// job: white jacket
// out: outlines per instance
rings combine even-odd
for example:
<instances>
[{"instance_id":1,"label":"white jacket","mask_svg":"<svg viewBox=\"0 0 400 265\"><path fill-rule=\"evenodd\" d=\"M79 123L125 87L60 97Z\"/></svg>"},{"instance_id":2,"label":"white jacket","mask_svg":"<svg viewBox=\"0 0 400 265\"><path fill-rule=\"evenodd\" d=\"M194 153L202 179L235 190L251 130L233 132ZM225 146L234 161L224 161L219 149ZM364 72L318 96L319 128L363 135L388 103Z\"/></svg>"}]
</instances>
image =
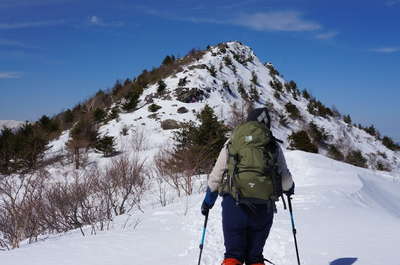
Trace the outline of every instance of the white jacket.
<instances>
[{"instance_id":1,"label":"white jacket","mask_svg":"<svg viewBox=\"0 0 400 265\"><path fill-rule=\"evenodd\" d=\"M228 140L220 152L216 162L209 176L208 181L208 186L211 191L217 191L222 179L224 173L227 168L228 154L228 150L227 145L230 140ZM292 187L294 183L290 172L288 168L281 148L278 143L278 158L277 156L278 170L279 174L282 176L282 187L283 191L288 191Z\"/></svg>"}]
</instances>

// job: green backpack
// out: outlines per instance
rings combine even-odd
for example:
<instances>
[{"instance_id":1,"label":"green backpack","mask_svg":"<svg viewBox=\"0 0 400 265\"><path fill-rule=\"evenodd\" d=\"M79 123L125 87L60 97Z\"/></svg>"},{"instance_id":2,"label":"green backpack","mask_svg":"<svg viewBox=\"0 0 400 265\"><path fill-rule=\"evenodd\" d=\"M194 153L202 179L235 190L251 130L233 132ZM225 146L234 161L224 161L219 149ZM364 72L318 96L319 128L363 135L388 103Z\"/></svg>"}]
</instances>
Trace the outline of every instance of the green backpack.
<instances>
[{"instance_id":1,"label":"green backpack","mask_svg":"<svg viewBox=\"0 0 400 265\"><path fill-rule=\"evenodd\" d=\"M271 200L276 202L282 194L282 179L277 170L277 154L276 150L277 146L276 140L269 129L263 124L256 121L249 121L235 128L228 146L229 156L227 166L228 170L224 176L219 190L221 194L229 193L234 197L237 202L248 201L254 203L266 203Z\"/></svg>"}]
</instances>

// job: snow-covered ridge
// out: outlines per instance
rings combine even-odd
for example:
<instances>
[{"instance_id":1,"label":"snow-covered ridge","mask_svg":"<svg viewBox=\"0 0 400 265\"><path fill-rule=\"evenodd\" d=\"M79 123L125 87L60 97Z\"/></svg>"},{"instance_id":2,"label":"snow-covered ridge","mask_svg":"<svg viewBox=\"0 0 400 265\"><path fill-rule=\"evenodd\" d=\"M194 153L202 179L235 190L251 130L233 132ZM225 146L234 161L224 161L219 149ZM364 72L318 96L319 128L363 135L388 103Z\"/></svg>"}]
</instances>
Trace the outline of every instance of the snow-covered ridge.
<instances>
[{"instance_id":1,"label":"snow-covered ridge","mask_svg":"<svg viewBox=\"0 0 400 265\"><path fill-rule=\"evenodd\" d=\"M184 122L195 119L195 115L207 104L213 108L221 120L229 120L232 106L236 104L239 108L245 104L243 93L250 97L256 92L260 99L254 103L256 107L268 106L271 110L273 131L275 136L285 142L285 146L288 147L288 136L295 132L302 130L312 122L327 132L328 138L325 144L334 145L345 155L352 150L359 150L367 160L370 168L376 168L379 163L392 171L400 171L400 154L385 147L379 139L354 126L350 126L339 117L329 117L325 118L311 114L307 109L310 100L285 88L286 80L271 71L271 63L265 64L261 62L250 47L236 41L224 43L210 47L203 53L202 57L187 65L183 66L183 70L163 79L167 87L165 93L161 96L157 94L158 84L148 86L141 97L140 108L132 113L122 113L119 118L104 125L99 129L101 133L117 137L121 148L130 136L121 135L122 128L139 129L146 131L146 135L151 138L155 153L158 146L165 144L170 138L172 130L161 130L161 122L172 119L178 122ZM292 119L285 106L287 103L293 104L299 111L301 119ZM277 99L276 92L271 86L271 82L279 82L282 86L282 91ZM147 106L153 103L159 105L160 109L154 113L148 110ZM328 151L326 146L320 146L319 153L327 155ZM184 113L178 113L178 109L183 107L188 110ZM287 125L283 125L282 120L286 120ZM60 146L59 142L56 146Z\"/></svg>"},{"instance_id":2,"label":"snow-covered ridge","mask_svg":"<svg viewBox=\"0 0 400 265\"><path fill-rule=\"evenodd\" d=\"M0 129L3 129L1 128L6 127L12 129L18 128L20 126L24 124L25 123L21 121L9 120L0 120Z\"/></svg>"}]
</instances>

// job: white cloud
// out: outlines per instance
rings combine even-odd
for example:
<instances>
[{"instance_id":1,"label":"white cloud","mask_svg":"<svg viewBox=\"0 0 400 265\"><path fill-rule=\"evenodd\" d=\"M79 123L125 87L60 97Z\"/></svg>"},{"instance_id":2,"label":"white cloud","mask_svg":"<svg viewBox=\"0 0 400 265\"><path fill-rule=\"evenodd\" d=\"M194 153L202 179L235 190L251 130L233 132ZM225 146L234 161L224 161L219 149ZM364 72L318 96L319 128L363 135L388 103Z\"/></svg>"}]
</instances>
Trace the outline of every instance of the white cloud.
<instances>
[{"instance_id":1,"label":"white cloud","mask_svg":"<svg viewBox=\"0 0 400 265\"><path fill-rule=\"evenodd\" d=\"M340 33L336 31L329 31L331 32L322 33L315 36L317 39L324 40L331 39L335 37Z\"/></svg>"},{"instance_id":2,"label":"white cloud","mask_svg":"<svg viewBox=\"0 0 400 265\"><path fill-rule=\"evenodd\" d=\"M88 20L89 25L93 26L110 27L117 27L125 25L121 22L116 21L112 22L106 22L101 18L97 16L93 15L89 17Z\"/></svg>"},{"instance_id":3,"label":"white cloud","mask_svg":"<svg viewBox=\"0 0 400 265\"><path fill-rule=\"evenodd\" d=\"M19 29L36 27L51 26L59 25L65 23L65 21L63 20L53 20L51 21L45 21L27 22L7 23L0 23L0 30Z\"/></svg>"},{"instance_id":4,"label":"white cloud","mask_svg":"<svg viewBox=\"0 0 400 265\"><path fill-rule=\"evenodd\" d=\"M244 26L255 30L262 31L313 31L322 28L320 24L303 18L303 16L300 12L292 11L275 11L271 12L263 12L251 14L245 14L240 16L236 19L231 22L234 24Z\"/></svg>"},{"instance_id":5,"label":"white cloud","mask_svg":"<svg viewBox=\"0 0 400 265\"><path fill-rule=\"evenodd\" d=\"M21 73L17 72L0 72L0 79L18 79L22 77Z\"/></svg>"},{"instance_id":6,"label":"white cloud","mask_svg":"<svg viewBox=\"0 0 400 265\"><path fill-rule=\"evenodd\" d=\"M387 1L384 3L388 6L393 6L397 4L400 4L400 0L389 0L391 1Z\"/></svg>"},{"instance_id":7,"label":"white cloud","mask_svg":"<svg viewBox=\"0 0 400 265\"><path fill-rule=\"evenodd\" d=\"M381 53L391 53L400 52L400 47L380 47L382 48L378 48L370 49L370 51Z\"/></svg>"}]
</instances>

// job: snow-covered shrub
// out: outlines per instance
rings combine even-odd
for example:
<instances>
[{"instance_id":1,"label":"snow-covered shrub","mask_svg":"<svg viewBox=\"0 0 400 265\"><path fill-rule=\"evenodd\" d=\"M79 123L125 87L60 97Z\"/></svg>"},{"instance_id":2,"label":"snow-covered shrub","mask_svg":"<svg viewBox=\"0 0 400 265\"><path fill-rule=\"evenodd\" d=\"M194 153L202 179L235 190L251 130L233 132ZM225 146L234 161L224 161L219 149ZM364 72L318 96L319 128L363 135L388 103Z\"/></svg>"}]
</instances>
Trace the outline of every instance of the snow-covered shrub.
<instances>
[{"instance_id":1,"label":"snow-covered shrub","mask_svg":"<svg viewBox=\"0 0 400 265\"><path fill-rule=\"evenodd\" d=\"M344 157L345 158L342 152L334 145L329 145L328 150L328 157L329 157L336 160L340 161L344 161Z\"/></svg>"},{"instance_id":2,"label":"snow-covered shrub","mask_svg":"<svg viewBox=\"0 0 400 265\"><path fill-rule=\"evenodd\" d=\"M216 77L217 71L214 65L211 65L211 66L207 68L207 69L212 77Z\"/></svg>"},{"instance_id":3,"label":"snow-covered shrub","mask_svg":"<svg viewBox=\"0 0 400 265\"><path fill-rule=\"evenodd\" d=\"M242 81L238 81L237 87L238 85L238 91L242 98L242 99L246 101L249 100L249 97L244 87L244 85Z\"/></svg>"},{"instance_id":4,"label":"snow-covered shrub","mask_svg":"<svg viewBox=\"0 0 400 265\"><path fill-rule=\"evenodd\" d=\"M280 74L274 67L272 64L268 63L264 65L269 69L271 77L272 76L279 76Z\"/></svg>"},{"instance_id":5,"label":"snow-covered shrub","mask_svg":"<svg viewBox=\"0 0 400 265\"><path fill-rule=\"evenodd\" d=\"M178 84L178 86L182 86L183 87L184 85L185 87L188 82L187 77L183 77L185 78L180 78Z\"/></svg>"},{"instance_id":6,"label":"snow-covered shrub","mask_svg":"<svg viewBox=\"0 0 400 265\"><path fill-rule=\"evenodd\" d=\"M309 133L314 143L318 145L325 145L327 140L328 140L328 135L324 128L321 128L317 126L314 122L310 122L309 125Z\"/></svg>"},{"instance_id":7,"label":"snow-covered shrub","mask_svg":"<svg viewBox=\"0 0 400 265\"><path fill-rule=\"evenodd\" d=\"M258 81L258 77L255 71L252 71L252 77L250 81L256 86L260 86L259 82Z\"/></svg>"},{"instance_id":8,"label":"snow-covered shrub","mask_svg":"<svg viewBox=\"0 0 400 265\"><path fill-rule=\"evenodd\" d=\"M295 106L297 105L295 105L290 102L288 102L285 106L286 111L289 113L289 117L294 120L297 120L301 118L301 115L299 109Z\"/></svg>"}]
</instances>

